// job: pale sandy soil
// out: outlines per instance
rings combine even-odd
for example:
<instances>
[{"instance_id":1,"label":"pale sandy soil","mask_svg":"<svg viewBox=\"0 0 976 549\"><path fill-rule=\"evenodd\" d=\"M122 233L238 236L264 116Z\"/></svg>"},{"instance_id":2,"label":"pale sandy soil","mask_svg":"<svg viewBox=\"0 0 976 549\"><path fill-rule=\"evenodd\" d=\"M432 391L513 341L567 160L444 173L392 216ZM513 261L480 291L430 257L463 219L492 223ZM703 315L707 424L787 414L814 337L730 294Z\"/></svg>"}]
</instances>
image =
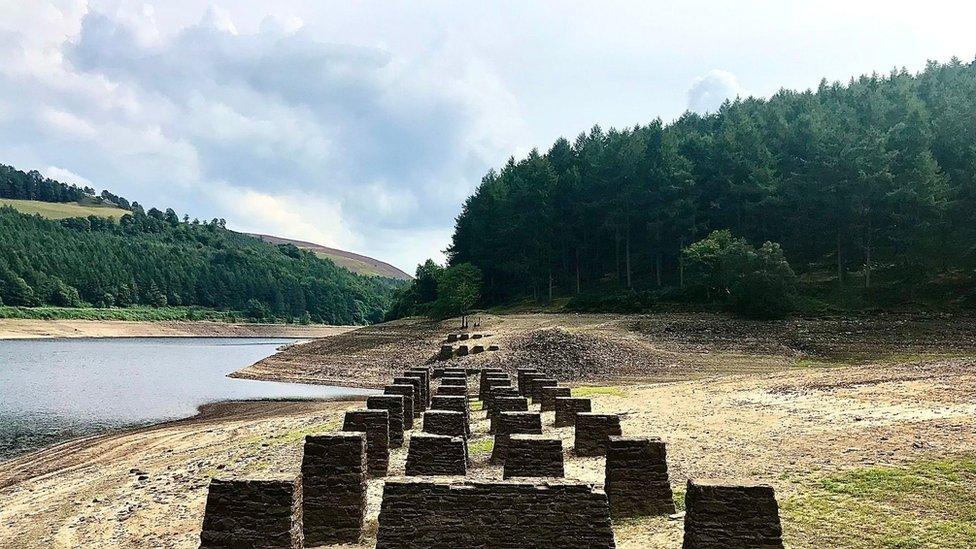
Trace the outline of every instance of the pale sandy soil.
<instances>
[{"instance_id":1,"label":"pale sandy soil","mask_svg":"<svg viewBox=\"0 0 976 549\"><path fill-rule=\"evenodd\" d=\"M0 319L0 339L94 338L129 337L275 337L298 338L319 338L344 333L357 328L355 326L299 325L271 324L238 324L203 321L176 321L154 322L122 321L58 320L13 319Z\"/></svg>"},{"instance_id":2,"label":"pale sandy soil","mask_svg":"<svg viewBox=\"0 0 976 549\"><path fill-rule=\"evenodd\" d=\"M550 317L537 321L521 318L507 324L542 325L543 338L511 329L491 329L510 350L485 359L499 363L548 356L557 364L568 364L566 357L606 351L604 337L657 351L600 363L600 376L619 376L612 394L593 394L594 410L621 414L624 435L662 437L667 443L672 487L680 494L688 477L736 477L772 483L782 503L804 488L805 477L886 464L900 466L924 459L976 455L976 360L927 358L853 366L807 367L803 357L833 358L838 351L890 343L874 331L858 334L849 328L811 339L790 335L791 346L810 349L812 340L828 351L782 351L783 337L739 331L740 327L710 321L676 334L655 324L632 329L633 319L599 317L562 319ZM0 464L0 547L155 547L196 548L209 480L214 477L261 477L297 474L303 435L338 429L343 411L361 403L253 403L219 406L201 417L130 432L69 443ZM314 356L306 349L297 355L307 360L304 372L295 358L290 369L314 381L316 372L329 372L332 378L348 379L355 374L353 356L370 356L364 349L387 348L406 332L402 326L372 343L356 332L319 343L345 351ZM614 524L619 548L680 548L682 521L652 518ZM572 455L572 428L553 429L551 412L542 417L547 432L564 440L567 477L602 485L604 460ZM474 411L471 478L501 478L501 468L486 464L487 423L481 411ZM927 335L916 342L896 332L896 354L967 354L969 344L952 347ZM825 547L823 540L784 513L784 537L789 547ZM370 481L369 517L363 547L373 545L383 481ZM402 474L406 446L391 453L391 475ZM585 338L579 340L546 331L556 327ZM411 341L402 356L425 352ZM593 383L584 371L574 385ZM440 337L429 336L436 349Z\"/></svg>"}]
</instances>

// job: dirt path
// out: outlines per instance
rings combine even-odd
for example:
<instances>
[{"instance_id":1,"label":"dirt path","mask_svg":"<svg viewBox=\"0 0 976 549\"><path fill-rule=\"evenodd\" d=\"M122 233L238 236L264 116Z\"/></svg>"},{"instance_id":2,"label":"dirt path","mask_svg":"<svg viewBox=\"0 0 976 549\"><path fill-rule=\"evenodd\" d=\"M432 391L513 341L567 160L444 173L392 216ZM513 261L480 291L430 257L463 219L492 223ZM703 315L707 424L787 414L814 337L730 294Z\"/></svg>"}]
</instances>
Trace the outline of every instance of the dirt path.
<instances>
[{"instance_id":1,"label":"dirt path","mask_svg":"<svg viewBox=\"0 0 976 549\"><path fill-rule=\"evenodd\" d=\"M298 338L322 338L347 332L358 328L354 326L262 324L239 324L203 321L176 321L154 322L119 321L59 320L0 319L0 339L94 338L129 337L275 337Z\"/></svg>"}]
</instances>

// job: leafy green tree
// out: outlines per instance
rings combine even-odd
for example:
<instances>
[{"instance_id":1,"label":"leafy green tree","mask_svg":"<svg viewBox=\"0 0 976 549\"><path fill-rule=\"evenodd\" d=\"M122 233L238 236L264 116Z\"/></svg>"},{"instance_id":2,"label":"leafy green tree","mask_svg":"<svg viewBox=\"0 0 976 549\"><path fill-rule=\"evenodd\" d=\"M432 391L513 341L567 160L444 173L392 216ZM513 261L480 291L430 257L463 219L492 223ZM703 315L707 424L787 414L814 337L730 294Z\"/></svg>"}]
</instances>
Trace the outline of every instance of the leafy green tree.
<instances>
[{"instance_id":1,"label":"leafy green tree","mask_svg":"<svg viewBox=\"0 0 976 549\"><path fill-rule=\"evenodd\" d=\"M432 318L439 320L458 316L462 316L462 325L466 325L466 316L470 309L479 300L482 280L481 272L471 264L460 264L448 268L439 276L437 288L437 298L433 304L430 314Z\"/></svg>"},{"instance_id":2,"label":"leafy green tree","mask_svg":"<svg viewBox=\"0 0 976 549\"><path fill-rule=\"evenodd\" d=\"M706 238L690 245L684 251L693 283L704 293L709 301L723 301L729 304L733 311L744 316L756 318L781 318L794 308L797 279L778 244L767 242L757 250L744 239L733 237L729 231L714 231Z\"/></svg>"}]
</instances>

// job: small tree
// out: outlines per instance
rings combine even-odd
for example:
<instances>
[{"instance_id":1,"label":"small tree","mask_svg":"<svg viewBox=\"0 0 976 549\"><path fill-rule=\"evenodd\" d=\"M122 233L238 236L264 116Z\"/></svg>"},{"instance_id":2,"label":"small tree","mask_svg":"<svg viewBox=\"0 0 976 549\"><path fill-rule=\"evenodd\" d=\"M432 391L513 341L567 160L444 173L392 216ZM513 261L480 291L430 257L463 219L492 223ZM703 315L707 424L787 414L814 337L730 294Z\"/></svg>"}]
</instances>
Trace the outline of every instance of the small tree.
<instances>
[{"instance_id":1,"label":"small tree","mask_svg":"<svg viewBox=\"0 0 976 549\"><path fill-rule=\"evenodd\" d=\"M758 250L742 238L736 238L728 231L713 231L708 237L685 248L683 254L688 264L693 291L697 290L706 300L728 303L735 312L744 316L756 318L778 318L786 315L792 310L796 294L796 276L787 261L779 244L767 242Z\"/></svg>"},{"instance_id":2,"label":"small tree","mask_svg":"<svg viewBox=\"0 0 976 549\"><path fill-rule=\"evenodd\" d=\"M268 317L270 314L268 307L256 299L253 298L246 301L243 313L246 318L253 321L262 320Z\"/></svg>"},{"instance_id":3,"label":"small tree","mask_svg":"<svg viewBox=\"0 0 976 549\"><path fill-rule=\"evenodd\" d=\"M431 308L430 317L439 320L458 316L462 316L462 326L466 325L466 316L471 307L476 303L480 296L482 274L478 268L468 263L464 263L447 268L437 279L437 298Z\"/></svg>"}]
</instances>

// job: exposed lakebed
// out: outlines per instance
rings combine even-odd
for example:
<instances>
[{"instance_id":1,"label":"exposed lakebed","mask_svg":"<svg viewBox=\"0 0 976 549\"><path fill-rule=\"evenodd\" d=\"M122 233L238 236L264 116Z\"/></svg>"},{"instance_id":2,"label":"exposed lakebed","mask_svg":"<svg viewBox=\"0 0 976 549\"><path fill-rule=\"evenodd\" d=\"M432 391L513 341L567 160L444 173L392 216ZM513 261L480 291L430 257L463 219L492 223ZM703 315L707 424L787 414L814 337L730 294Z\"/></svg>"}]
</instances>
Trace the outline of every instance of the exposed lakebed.
<instances>
[{"instance_id":1,"label":"exposed lakebed","mask_svg":"<svg viewBox=\"0 0 976 549\"><path fill-rule=\"evenodd\" d=\"M0 460L69 439L110 430L193 416L200 405L217 401L277 398L322 398L373 393L364 389L249 380L228 378L227 374L275 353L280 346L295 341L290 339L216 338L126 338L122 339L32 340L0 341Z\"/></svg>"}]
</instances>

